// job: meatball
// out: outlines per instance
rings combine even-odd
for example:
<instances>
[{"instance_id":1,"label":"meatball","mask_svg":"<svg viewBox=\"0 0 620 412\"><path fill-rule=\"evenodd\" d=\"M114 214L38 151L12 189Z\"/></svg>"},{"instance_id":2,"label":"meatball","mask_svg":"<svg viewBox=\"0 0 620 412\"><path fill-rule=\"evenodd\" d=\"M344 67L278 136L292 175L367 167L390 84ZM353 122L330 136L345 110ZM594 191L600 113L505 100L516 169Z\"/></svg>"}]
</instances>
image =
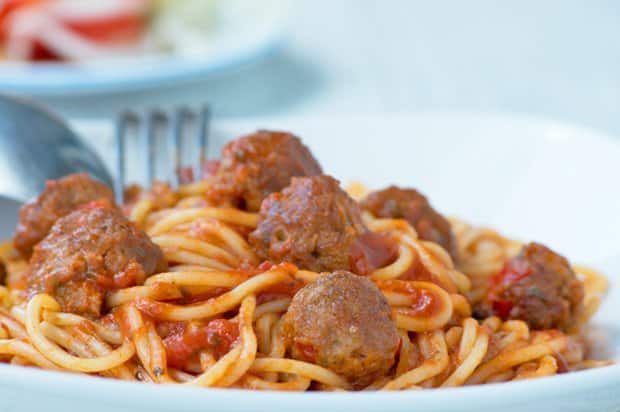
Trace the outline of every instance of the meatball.
<instances>
[{"instance_id":1,"label":"meatball","mask_svg":"<svg viewBox=\"0 0 620 412\"><path fill-rule=\"evenodd\" d=\"M114 195L111 189L104 184L91 179L86 173L69 175L58 180L48 181L45 189L37 198L23 206L20 211L20 215L14 239L14 247L26 258L30 257L33 247L45 237L56 220L74 211L76 207L82 204L106 198L110 202L114 202Z\"/></svg>"},{"instance_id":2,"label":"meatball","mask_svg":"<svg viewBox=\"0 0 620 412\"><path fill-rule=\"evenodd\" d=\"M492 313L504 319L519 319L528 323L532 329L549 329L553 328L569 330L582 312L584 292L582 283L577 278L569 263L565 258L539 243L529 243L522 248L520 254L508 261L502 271L492 279L486 302Z\"/></svg>"},{"instance_id":3,"label":"meatball","mask_svg":"<svg viewBox=\"0 0 620 412\"><path fill-rule=\"evenodd\" d=\"M286 132L264 131L259 131L253 134L236 139L225 146L216 172L212 179L212 184L207 193L207 199L216 204L226 204L253 212L258 211L264 198L270 194L281 190L289 185L291 177L320 175L322 171L320 166L306 146L295 136Z\"/></svg>"},{"instance_id":4,"label":"meatball","mask_svg":"<svg viewBox=\"0 0 620 412\"><path fill-rule=\"evenodd\" d=\"M293 178L291 185L281 192L274 193L265 199L261 207L257 229L249 235L249 241L260 258L274 262L290 262L301 268L319 272L354 269L357 273L373 270L370 266L379 266L394 258L392 249L383 243L379 236L369 232L363 223L358 205L341 189L337 180L329 176ZM372 258L373 262L367 262Z\"/></svg>"},{"instance_id":5,"label":"meatball","mask_svg":"<svg viewBox=\"0 0 620 412\"><path fill-rule=\"evenodd\" d=\"M49 293L56 298L64 311L75 313L91 318L97 318L101 315L105 291L142 284L145 278L157 272L165 271L167 267L162 251L150 240L146 234L138 229L116 208L106 207L104 203L100 203L81 208L61 218L54 224L49 233L34 249L27 278L29 296L39 293Z\"/></svg>"},{"instance_id":6,"label":"meatball","mask_svg":"<svg viewBox=\"0 0 620 412\"><path fill-rule=\"evenodd\" d=\"M375 216L381 218L394 218L407 220L415 229L421 239L437 243L441 246L456 260L457 254L456 242L450 224L443 216L433 209L425 196L413 189L402 189L395 186L391 186L386 189L369 194L361 203L362 208L369 211Z\"/></svg>"},{"instance_id":7,"label":"meatball","mask_svg":"<svg viewBox=\"0 0 620 412\"><path fill-rule=\"evenodd\" d=\"M344 271L339 271L323 276L315 282L307 285L295 295L285 316L284 329L291 351L292 358L314 363L329 369L345 378L356 388L362 388L378 378L386 374L393 365L399 344L399 338L395 324L391 318L391 311L387 301L380 291L369 279Z\"/></svg>"}]
</instances>

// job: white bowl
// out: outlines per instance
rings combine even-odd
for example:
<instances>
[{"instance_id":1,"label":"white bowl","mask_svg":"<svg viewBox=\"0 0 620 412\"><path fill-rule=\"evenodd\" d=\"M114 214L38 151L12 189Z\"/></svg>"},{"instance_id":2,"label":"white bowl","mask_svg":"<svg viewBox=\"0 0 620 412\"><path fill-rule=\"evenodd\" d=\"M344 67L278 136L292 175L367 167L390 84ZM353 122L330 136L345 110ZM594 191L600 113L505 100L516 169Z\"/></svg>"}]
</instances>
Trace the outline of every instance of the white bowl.
<instances>
[{"instance_id":1,"label":"white bowl","mask_svg":"<svg viewBox=\"0 0 620 412\"><path fill-rule=\"evenodd\" d=\"M620 194L613 183L620 175L620 145L611 138L589 130L530 118L463 114L418 114L414 115L373 116L303 119L258 119L241 122L217 123L213 134L214 146L220 146L224 140L260 128L289 129L301 136L321 161L325 171L345 181L360 180L375 188L394 183L420 188L440 211L482 224L493 226L507 234L525 240L539 240L566 255L573 261L589 264L605 271L615 286L620 264ZM50 412L80 408L90 412L115 410L148 411L163 410L186 411L224 410L229 411L312 411L316 410L397 411L499 410L503 412L521 410L619 410L620 365L521 382L422 391L367 393L285 393L206 389L138 384L0 365L0 410L37 408ZM613 287L593 324L609 352L599 356L620 360L620 298ZM112 135L106 126L89 124L81 127L105 153Z\"/></svg>"}]
</instances>

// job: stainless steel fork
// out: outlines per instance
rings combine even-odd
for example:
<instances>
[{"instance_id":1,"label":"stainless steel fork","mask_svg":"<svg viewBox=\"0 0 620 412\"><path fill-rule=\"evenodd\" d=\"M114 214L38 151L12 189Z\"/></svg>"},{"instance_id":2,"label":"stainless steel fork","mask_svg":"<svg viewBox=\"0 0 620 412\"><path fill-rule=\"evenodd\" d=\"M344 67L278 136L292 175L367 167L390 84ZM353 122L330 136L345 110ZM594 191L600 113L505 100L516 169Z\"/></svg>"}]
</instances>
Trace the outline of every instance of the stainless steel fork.
<instances>
[{"instance_id":1,"label":"stainless steel fork","mask_svg":"<svg viewBox=\"0 0 620 412\"><path fill-rule=\"evenodd\" d=\"M167 170L163 179L169 181L173 188L177 189L181 181L181 174L184 167L184 155L189 147L191 152L197 151L192 162L190 162L194 176L199 177L202 172L202 167L206 160L209 139L211 111L207 104L196 110L184 107L168 111L153 109L140 113L130 110L125 110L119 114L116 124L116 176L114 188L117 202L122 205L124 198L124 189L128 183L127 178L128 174L127 165L129 161L144 161L144 156L137 156L128 149L128 144L132 143L147 158L142 170L146 173L146 182L142 182L145 187L150 186L157 177L157 165L162 163L162 157L167 157ZM191 128L197 129L192 133Z\"/></svg>"}]
</instances>

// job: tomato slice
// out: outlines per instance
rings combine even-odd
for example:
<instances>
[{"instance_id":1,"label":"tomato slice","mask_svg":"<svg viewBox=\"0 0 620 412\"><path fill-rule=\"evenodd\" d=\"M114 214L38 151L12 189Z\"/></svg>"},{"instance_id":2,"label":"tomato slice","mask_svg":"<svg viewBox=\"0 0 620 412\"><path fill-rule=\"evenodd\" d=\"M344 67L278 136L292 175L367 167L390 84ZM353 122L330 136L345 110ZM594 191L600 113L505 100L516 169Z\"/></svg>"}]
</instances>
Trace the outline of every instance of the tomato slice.
<instances>
[{"instance_id":1,"label":"tomato slice","mask_svg":"<svg viewBox=\"0 0 620 412\"><path fill-rule=\"evenodd\" d=\"M509 300L502 298L503 291L528 276L532 275L532 269L527 261L516 257L506 262L502 270L491 278L490 285L487 295L487 299L496 315L505 320L508 318L513 307L514 303Z\"/></svg>"},{"instance_id":2,"label":"tomato slice","mask_svg":"<svg viewBox=\"0 0 620 412\"><path fill-rule=\"evenodd\" d=\"M64 20L65 27L74 33L84 38L97 43L106 44L130 44L138 41L143 32L145 23L143 15L121 14L112 14L103 16L94 16L80 20Z\"/></svg>"},{"instance_id":3,"label":"tomato slice","mask_svg":"<svg viewBox=\"0 0 620 412\"><path fill-rule=\"evenodd\" d=\"M46 2L50 0L6 0L2 1L0 0L0 41L4 41L7 35L5 25L10 15L15 12L29 7L33 7Z\"/></svg>"},{"instance_id":4,"label":"tomato slice","mask_svg":"<svg viewBox=\"0 0 620 412\"><path fill-rule=\"evenodd\" d=\"M527 261L518 257L507 261L504 266L501 272L498 273L491 278L491 285L492 289L496 289L504 287L507 287L532 274L532 269Z\"/></svg>"},{"instance_id":5,"label":"tomato slice","mask_svg":"<svg viewBox=\"0 0 620 412\"><path fill-rule=\"evenodd\" d=\"M5 43L5 50L12 50L11 44L20 45L19 50L13 57L9 51L8 57L32 60L68 60L85 58L112 53L116 50L137 43L145 31L148 20L149 0L110 0L103 2L76 0L9 0L4 2L0 1L0 42ZM37 25L32 23L40 20L45 23ZM24 33L24 27L30 28Z\"/></svg>"},{"instance_id":6,"label":"tomato slice","mask_svg":"<svg viewBox=\"0 0 620 412\"><path fill-rule=\"evenodd\" d=\"M0 23L5 18L11 13L21 8L27 7L43 3L50 0L5 0L0 3Z\"/></svg>"},{"instance_id":7,"label":"tomato slice","mask_svg":"<svg viewBox=\"0 0 620 412\"><path fill-rule=\"evenodd\" d=\"M317 349L313 345L297 341L295 341L294 344L295 348L301 357L306 361L312 363L316 362L317 353Z\"/></svg>"},{"instance_id":8,"label":"tomato slice","mask_svg":"<svg viewBox=\"0 0 620 412\"><path fill-rule=\"evenodd\" d=\"M183 369L187 366L188 362L201 350L207 350L211 352L217 360L230 351L239 338L238 325L225 319L214 319L206 324L195 322L183 322L175 324L169 323L170 334L163 339L163 343L166 350L169 364L172 366Z\"/></svg>"},{"instance_id":9,"label":"tomato slice","mask_svg":"<svg viewBox=\"0 0 620 412\"><path fill-rule=\"evenodd\" d=\"M362 275L369 275L375 270L394 262L398 256L398 246L392 239L386 236L372 232L367 232L355 239L350 248L349 253L349 264L352 271L357 274Z\"/></svg>"},{"instance_id":10,"label":"tomato slice","mask_svg":"<svg viewBox=\"0 0 620 412\"><path fill-rule=\"evenodd\" d=\"M492 302L493 312L502 319L507 320L513 307L513 302L506 300L495 300Z\"/></svg>"}]
</instances>

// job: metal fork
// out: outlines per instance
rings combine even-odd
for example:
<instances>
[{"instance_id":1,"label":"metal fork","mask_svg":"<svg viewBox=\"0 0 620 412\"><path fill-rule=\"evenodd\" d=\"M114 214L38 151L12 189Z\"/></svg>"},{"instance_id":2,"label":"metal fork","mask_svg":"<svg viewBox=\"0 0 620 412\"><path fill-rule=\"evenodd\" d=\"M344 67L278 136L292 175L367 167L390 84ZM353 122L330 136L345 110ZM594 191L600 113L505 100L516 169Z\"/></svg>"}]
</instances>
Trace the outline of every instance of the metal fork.
<instances>
[{"instance_id":1,"label":"metal fork","mask_svg":"<svg viewBox=\"0 0 620 412\"><path fill-rule=\"evenodd\" d=\"M165 147L168 151L168 162L169 166L166 174L173 188L177 189L181 181L181 172L183 168L183 154L189 142L190 149L197 149L198 153L193 162L193 170L194 176L200 176L207 156L211 112L208 105L203 105L200 109L194 110L187 107L183 107L168 111L153 109L140 113L130 110L125 110L119 114L116 124L116 176L114 188L117 203L122 205L124 198L124 189L127 184L127 162L130 161L127 147L132 137L140 140L138 147L147 157L145 164L146 180L144 186L149 187L157 177L157 164L164 152L160 143L161 131L165 134ZM198 126L195 134L188 133L193 125ZM140 159L140 156L133 156L133 159Z\"/></svg>"}]
</instances>

